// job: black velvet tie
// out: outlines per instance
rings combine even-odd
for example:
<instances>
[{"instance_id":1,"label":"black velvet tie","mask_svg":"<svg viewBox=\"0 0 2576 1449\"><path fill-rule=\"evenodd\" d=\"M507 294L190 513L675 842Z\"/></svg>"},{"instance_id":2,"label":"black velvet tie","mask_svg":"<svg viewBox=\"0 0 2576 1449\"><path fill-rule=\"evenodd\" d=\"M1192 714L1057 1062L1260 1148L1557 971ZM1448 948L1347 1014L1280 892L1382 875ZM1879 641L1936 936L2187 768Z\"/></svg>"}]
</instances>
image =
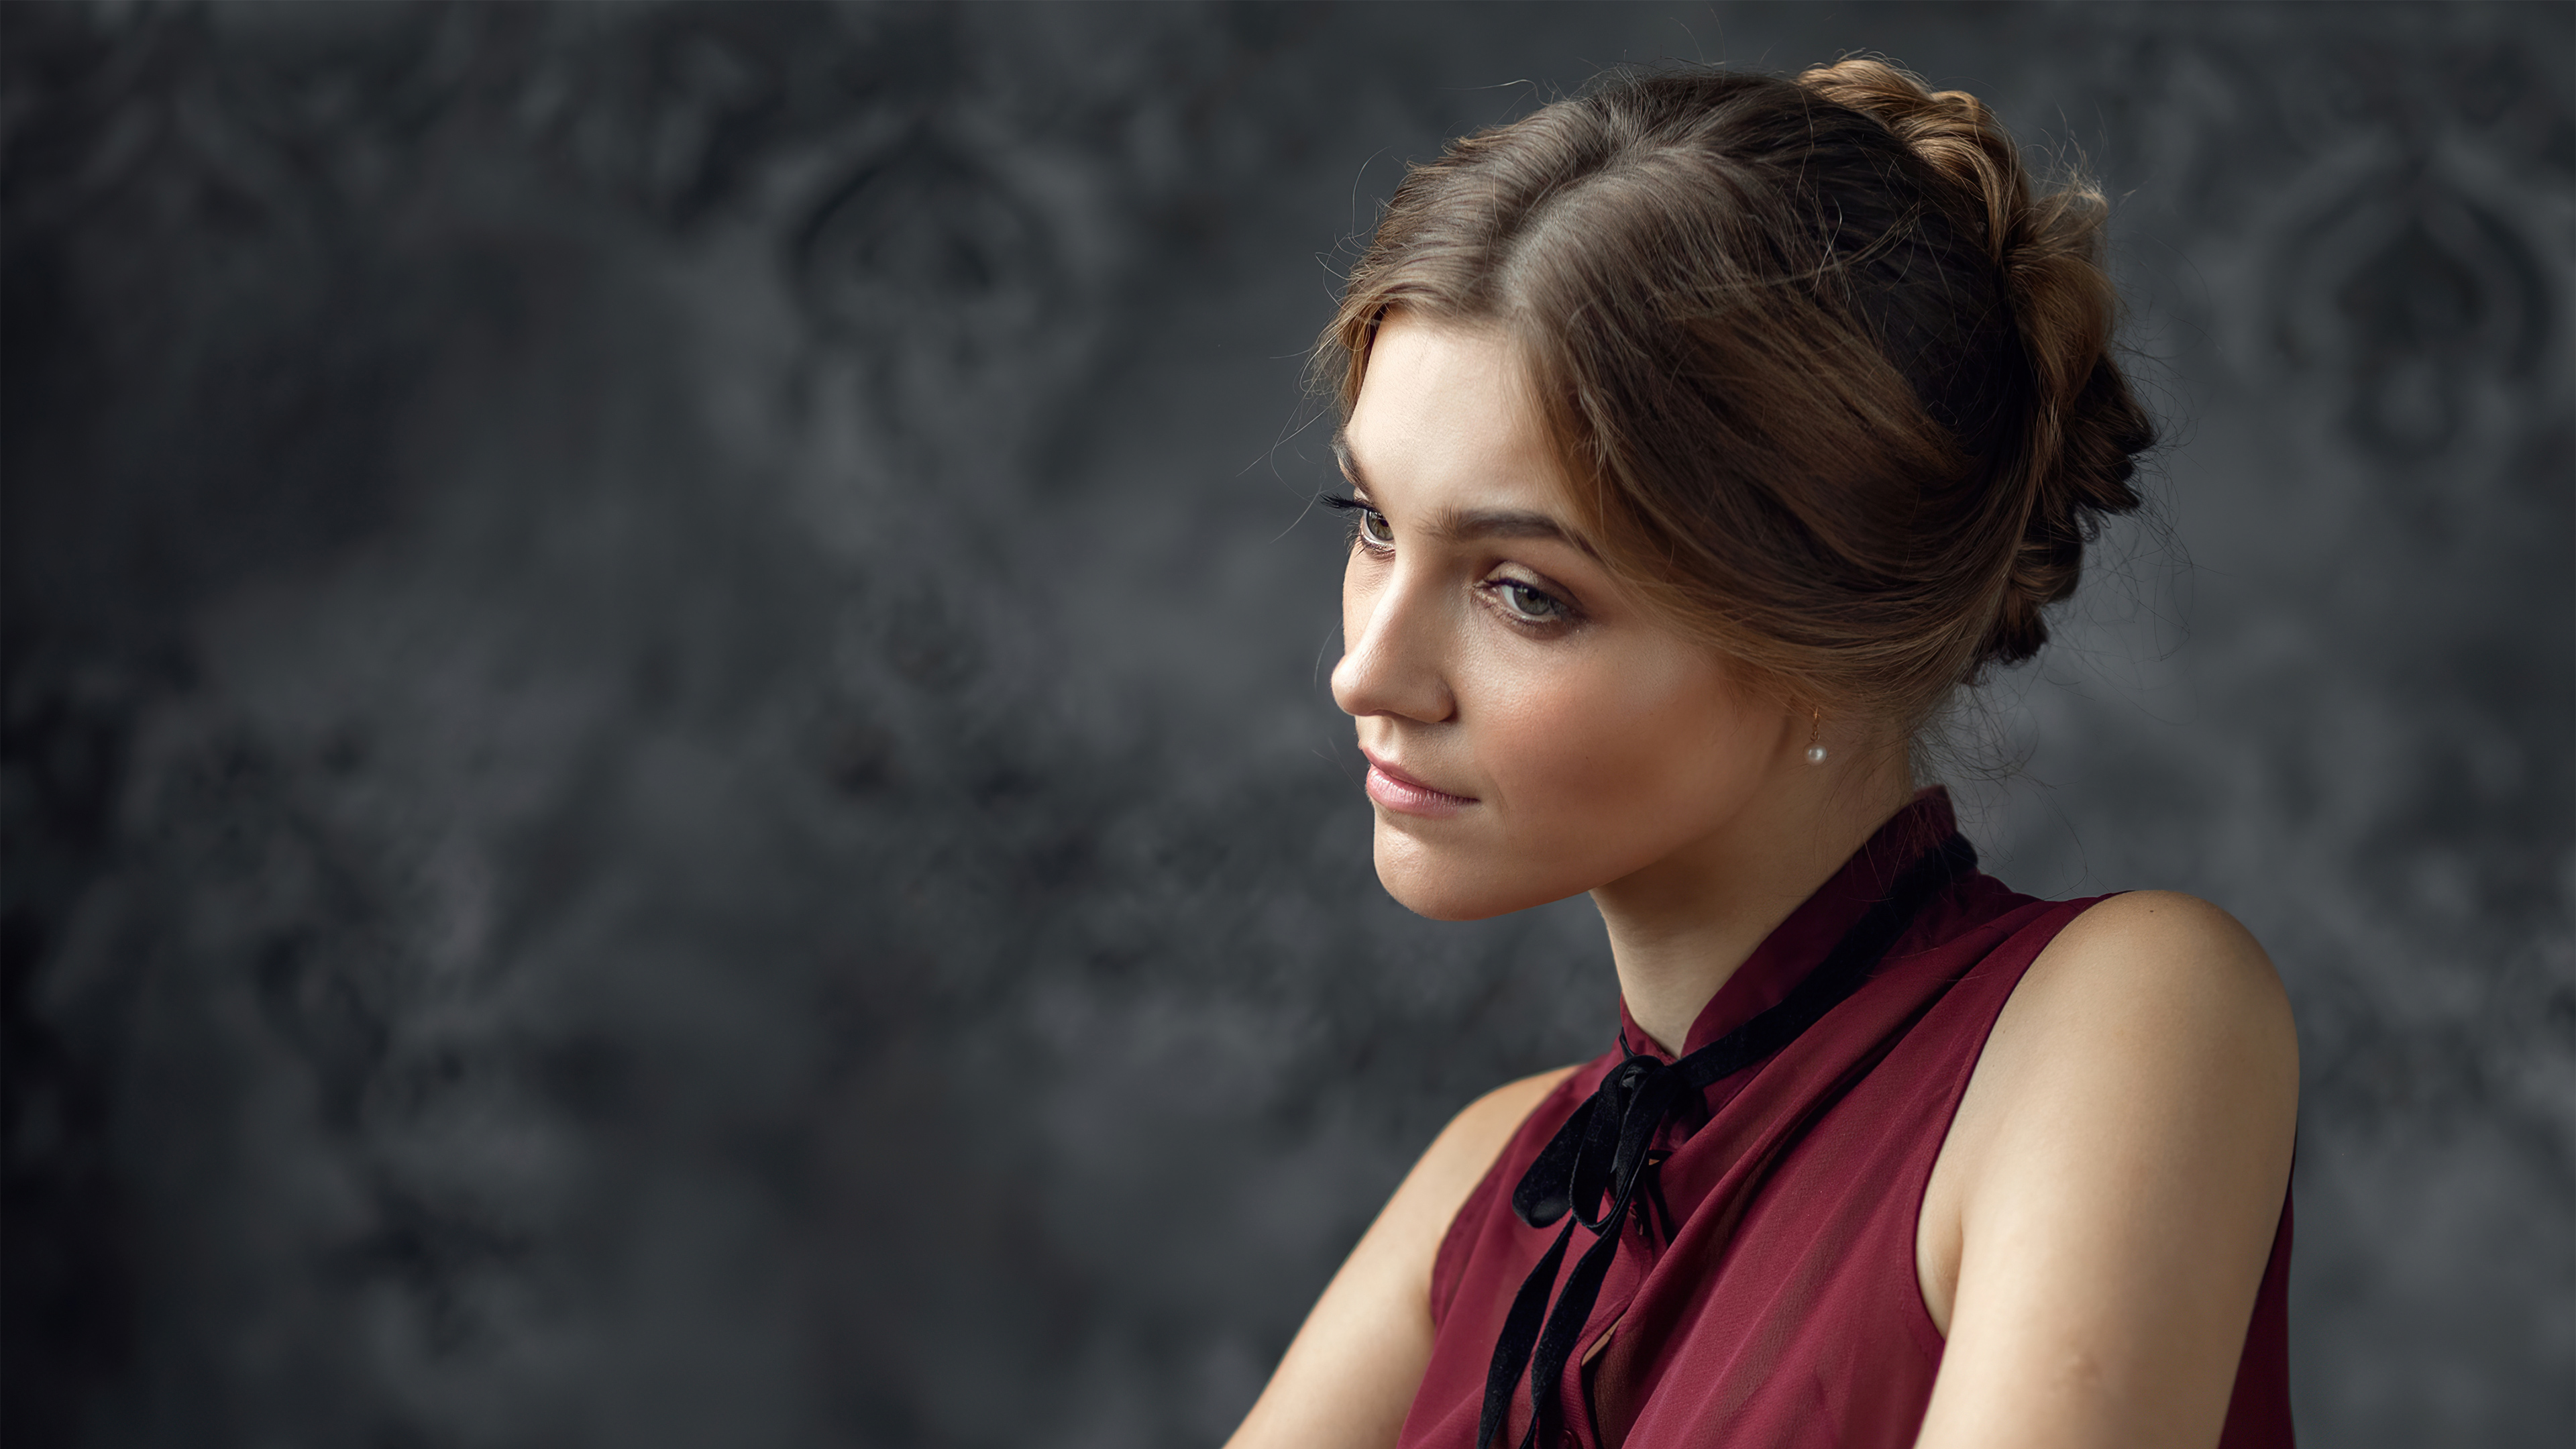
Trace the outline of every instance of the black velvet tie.
<instances>
[{"instance_id":1,"label":"black velvet tie","mask_svg":"<svg viewBox=\"0 0 2576 1449\"><path fill-rule=\"evenodd\" d=\"M1619 1226L1633 1209L1646 1223L1649 1203L1661 1210L1654 1170L1663 1157L1651 1144L1675 1108L1702 1108L1704 1089L1785 1047L1860 985L1927 902L1976 866L1975 850L1955 832L1902 872L1885 898L1873 903L1828 954L1784 999L1718 1040L1672 1063L1631 1050L1543 1147L1515 1189L1511 1206L1521 1221L1535 1228L1570 1219L1515 1295L1491 1361L1477 1439L1478 1449L1497 1444L1513 1388L1527 1369L1533 1413L1519 1449L1552 1441L1558 1428L1558 1384L1616 1253ZM1549 1297L1577 1222L1597 1236L1550 1307Z\"/></svg>"}]
</instances>

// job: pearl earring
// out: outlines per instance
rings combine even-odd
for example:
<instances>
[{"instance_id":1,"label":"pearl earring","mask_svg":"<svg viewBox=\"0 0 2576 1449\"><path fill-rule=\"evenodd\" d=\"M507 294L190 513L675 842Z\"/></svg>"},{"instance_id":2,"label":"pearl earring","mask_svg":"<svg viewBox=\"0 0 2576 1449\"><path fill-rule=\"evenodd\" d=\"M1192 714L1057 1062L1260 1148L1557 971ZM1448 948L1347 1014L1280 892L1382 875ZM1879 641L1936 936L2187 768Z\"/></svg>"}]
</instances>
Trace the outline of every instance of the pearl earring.
<instances>
[{"instance_id":1,"label":"pearl earring","mask_svg":"<svg viewBox=\"0 0 2576 1449\"><path fill-rule=\"evenodd\" d=\"M1822 764L1828 757L1828 750L1816 740L1817 734L1820 730L1821 716L1819 711L1811 725L1811 736L1810 743L1805 752L1805 760L1811 765Z\"/></svg>"}]
</instances>

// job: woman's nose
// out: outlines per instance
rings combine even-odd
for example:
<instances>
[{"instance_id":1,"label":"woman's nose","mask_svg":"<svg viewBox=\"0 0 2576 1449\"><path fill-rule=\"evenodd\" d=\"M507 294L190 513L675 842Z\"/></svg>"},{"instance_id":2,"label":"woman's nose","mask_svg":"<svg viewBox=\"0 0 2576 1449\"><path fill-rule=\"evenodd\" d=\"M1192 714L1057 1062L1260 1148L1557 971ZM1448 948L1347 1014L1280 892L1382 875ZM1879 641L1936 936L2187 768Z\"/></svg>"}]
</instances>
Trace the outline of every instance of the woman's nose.
<instances>
[{"instance_id":1,"label":"woman's nose","mask_svg":"<svg viewBox=\"0 0 2576 1449\"><path fill-rule=\"evenodd\" d=\"M1338 706L1355 717L1397 716L1426 723L1444 722L1456 713L1456 700L1446 677L1441 615L1433 581L1408 577L1400 567L1367 587L1355 579L1346 581L1344 616L1345 653L1332 671L1332 691Z\"/></svg>"}]
</instances>

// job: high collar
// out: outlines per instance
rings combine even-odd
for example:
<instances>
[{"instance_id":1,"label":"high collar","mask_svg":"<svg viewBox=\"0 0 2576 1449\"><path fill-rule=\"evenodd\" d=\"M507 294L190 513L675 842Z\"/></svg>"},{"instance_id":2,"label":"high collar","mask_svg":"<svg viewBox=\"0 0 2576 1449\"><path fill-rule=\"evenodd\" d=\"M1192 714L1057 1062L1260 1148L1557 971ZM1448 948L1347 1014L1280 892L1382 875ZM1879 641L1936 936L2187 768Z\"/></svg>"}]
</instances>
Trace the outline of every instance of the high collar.
<instances>
[{"instance_id":1,"label":"high collar","mask_svg":"<svg viewBox=\"0 0 2576 1449\"><path fill-rule=\"evenodd\" d=\"M1885 823L1827 880L1766 937L1708 1001L1694 1021L1683 1044L1682 1056L1709 1044L1785 998L1871 905L1884 896L1903 869L1956 830L1954 814L1945 787L1933 786L1920 791ZM1623 997L1620 1007L1621 1036L1631 1049L1668 1061L1675 1059L1636 1024Z\"/></svg>"}]
</instances>

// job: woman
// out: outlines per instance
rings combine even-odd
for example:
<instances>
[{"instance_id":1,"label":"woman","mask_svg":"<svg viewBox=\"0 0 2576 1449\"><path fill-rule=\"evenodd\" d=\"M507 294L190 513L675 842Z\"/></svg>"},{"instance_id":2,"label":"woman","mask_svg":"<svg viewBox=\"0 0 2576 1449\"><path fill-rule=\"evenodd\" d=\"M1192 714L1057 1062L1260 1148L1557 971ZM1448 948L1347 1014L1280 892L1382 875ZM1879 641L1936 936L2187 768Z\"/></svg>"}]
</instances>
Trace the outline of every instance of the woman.
<instances>
[{"instance_id":1,"label":"woman","mask_svg":"<svg viewBox=\"0 0 2576 1449\"><path fill-rule=\"evenodd\" d=\"M1915 790L1912 741L1961 683L2037 651L2100 517L2135 507L2131 463L2152 432L2107 350L2116 300L2098 260L2102 199L2081 187L2034 199L2013 145L1975 99L1854 59L1792 80L1713 71L1624 80L1456 144L1398 189L1325 343L1339 365L1352 533L1335 699L1357 720L1383 884L1425 916L1474 919L1589 891L1607 926L1623 999L1614 1047L1592 1062L1507 1084L1462 1111L1425 1153L1325 1292L1233 1442L1237 1445L2287 1445L2284 1316L2297 1049L2283 988L2258 945L2221 910L2169 892L2038 903L1978 873L1939 789Z\"/></svg>"}]
</instances>

